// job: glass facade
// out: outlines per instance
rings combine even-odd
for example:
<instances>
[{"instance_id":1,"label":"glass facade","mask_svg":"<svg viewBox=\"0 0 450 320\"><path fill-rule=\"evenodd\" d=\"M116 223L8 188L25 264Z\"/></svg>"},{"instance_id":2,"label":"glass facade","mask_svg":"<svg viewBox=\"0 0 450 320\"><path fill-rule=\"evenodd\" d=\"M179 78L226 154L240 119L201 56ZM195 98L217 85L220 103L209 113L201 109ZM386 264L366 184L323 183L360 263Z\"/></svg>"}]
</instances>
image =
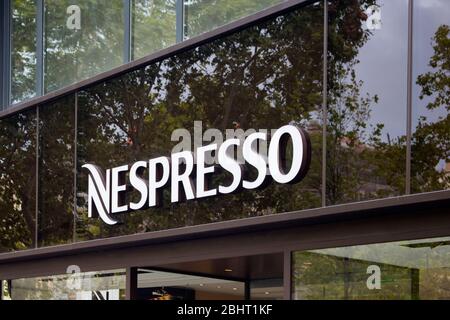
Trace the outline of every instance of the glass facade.
<instances>
[{"instance_id":1,"label":"glass facade","mask_svg":"<svg viewBox=\"0 0 450 320\"><path fill-rule=\"evenodd\" d=\"M184 17L185 23L184 37L189 38L219 27L250 14L254 13L279 3L286 1L287 0L261 0L257 1L229 0L188 0L184 2L184 9L185 13Z\"/></svg>"},{"instance_id":2,"label":"glass facade","mask_svg":"<svg viewBox=\"0 0 450 320\"><path fill-rule=\"evenodd\" d=\"M170 272L158 271L146 269L139 269L137 280L137 300L244 300L244 282L220 279L203 276L190 275Z\"/></svg>"},{"instance_id":3,"label":"glass facade","mask_svg":"<svg viewBox=\"0 0 450 320\"><path fill-rule=\"evenodd\" d=\"M133 0L132 20L132 24L131 28L132 32L132 45L132 59L138 59L158 50L168 47L176 43L176 0Z\"/></svg>"},{"instance_id":4,"label":"glass facade","mask_svg":"<svg viewBox=\"0 0 450 320\"><path fill-rule=\"evenodd\" d=\"M35 32L30 32L30 30L36 30L37 26L37 8L35 0L13 0L11 4L11 12L12 10L11 20L11 89L10 87L11 102L14 103L29 99L36 95L37 59L36 61L37 48L36 43L37 41Z\"/></svg>"},{"instance_id":5,"label":"glass facade","mask_svg":"<svg viewBox=\"0 0 450 320\"><path fill-rule=\"evenodd\" d=\"M450 185L450 112L449 88L448 84L450 77L450 56L449 51L450 23L447 17L450 12L450 7L448 2L444 0L433 1L432 6L428 0L416 0L414 10L414 43L413 86L412 153L412 160L411 164L412 170L411 190L415 193L448 189Z\"/></svg>"},{"instance_id":6,"label":"glass facade","mask_svg":"<svg viewBox=\"0 0 450 320\"><path fill-rule=\"evenodd\" d=\"M44 64L45 68L44 79L44 94L93 76L101 72L106 71L118 66L124 62L124 26L123 0L98 0L94 1L44 0L44 7L45 16L44 23L45 35Z\"/></svg>"},{"instance_id":7,"label":"glass facade","mask_svg":"<svg viewBox=\"0 0 450 320\"><path fill-rule=\"evenodd\" d=\"M19 114L9 118L0 120L0 208L0 252L32 248L36 246L36 144L37 124L35 111L28 112Z\"/></svg>"},{"instance_id":8,"label":"glass facade","mask_svg":"<svg viewBox=\"0 0 450 320\"><path fill-rule=\"evenodd\" d=\"M312 1L234 32L204 42L197 46L98 82L0 119L0 253L282 213L404 195L450 189L449 51L450 27L446 18L450 12L450 3L446 0L386 0L328 1ZM270 184L265 188L172 204L168 190L162 194L163 206L116 215L121 224L110 226L97 217L88 217L88 173L82 165L95 164L104 170L142 160L171 155L180 141L172 134L178 129L186 130L194 140L188 143L206 145L222 137L230 138L229 130L246 136L254 130L276 129L287 124L296 124L306 131L311 141L311 165L305 178L299 183L290 185ZM128 59L137 59L177 42L178 1L123 0L107 1L29 1L11 0L11 102L19 102L37 95L41 80L44 94L119 65ZM450 238L427 239L292 252L292 299L449 299ZM235 281L157 271L139 270L138 283L143 299L177 298L190 299L226 293L228 298L279 299L284 296L284 282L279 276ZM12 299L123 299L125 294L125 269L14 280L2 283L3 296ZM189 38L283 1L228 1L192 0L184 2L182 38ZM43 78L39 80L38 71L37 33L25 31L36 29L41 8L43 15ZM232 178L221 170L209 183L212 188ZM127 200L135 200L140 196L135 189L126 188ZM412 22L413 52L408 52L408 36ZM250 181L257 176L256 170L250 169L244 173ZM408 73L412 66L412 82L408 84ZM176 288L167 289L167 280ZM408 123L408 110L412 115L412 122ZM407 13L412 3L412 17Z\"/></svg>"},{"instance_id":9,"label":"glass facade","mask_svg":"<svg viewBox=\"0 0 450 320\"><path fill-rule=\"evenodd\" d=\"M39 110L39 143L38 168L39 172L38 205L38 246L49 246L67 243L73 241L73 234L74 218L74 198L75 192L74 177L75 155L75 96L71 95L52 103L41 106Z\"/></svg>"},{"instance_id":10,"label":"glass facade","mask_svg":"<svg viewBox=\"0 0 450 320\"><path fill-rule=\"evenodd\" d=\"M434 101L415 86L415 94L423 94L414 99L414 109L429 113L440 112L436 117L413 124L411 178L407 180L407 62L408 5L406 0L356 3L331 2L328 11L327 113L323 114L323 96L324 8L321 1L310 4L191 49L102 82L40 106L38 118L34 109L0 120L3 132L0 150L2 173L1 205L2 251L45 246L272 214L401 195L409 187L416 192L448 189L448 125L445 102L438 92L433 93ZM163 207L147 209L119 216L120 225L112 227L87 215L87 172L81 167L89 162L104 169L161 156L169 156L179 141L171 136L174 130L183 128L193 136L200 130L200 143L206 145L215 138L208 136L208 129L216 128L224 138L229 130L269 129L275 129L289 123L298 124L309 133L312 146L312 157L309 172L300 184L289 185L271 184L267 188L171 205L166 192ZM422 59L424 71L415 76L420 84L426 77L436 79L441 60L429 64L430 54L440 46L429 47L428 54L421 54L416 44L415 62ZM425 39L431 35L421 35L420 11L419 0L415 8L416 38ZM173 20L173 3L168 8L154 7ZM220 173L212 184L229 178L226 173ZM139 196L135 190L127 195L131 200ZM142 13L142 26L150 22ZM322 136L326 120L326 140ZM136 1L133 7L146 5ZM250 170L247 174L251 177L257 173ZM419 149L419 132L422 145Z\"/></svg>"},{"instance_id":11,"label":"glass facade","mask_svg":"<svg viewBox=\"0 0 450 320\"><path fill-rule=\"evenodd\" d=\"M429 300L445 300L450 299L449 291L450 265L450 237L429 239L354 246L348 247L293 252L292 281L292 298L302 300Z\"/></svg>"},{"instance_id":12,"label":"glass facade","mask_svg":"<svg viewBox=\"0 0 450 320\"><path fill-rule=\"evenodd\" d=\"M328 90L327 157L327 185L326 204L336 204L401 195L405 193L406 161L407 64L408 14L408 2L403 0L353 2L343 1L332 2L329 9Z\"/></svg>"},{"instance_id":13,"label":"glass facade","mask_svg":"<svg viewBox=\"0 0 450 320\"><path fill-rule=\"evenodd\" d=\"M168 0L92 0L88 1L74 0L4 0L8 11L2 19L10 19L10 52L2 52L11 58L1 62L11 68L11 76L1 94L6 96L6 103L0 107L4 109L33 97L45 94L112 69L132 60L141 58L154 52L237 19L279 3L284 0L245 1L239 0L214 1ZM183 22L179 24L176 19Z\"/></svg>"},{"instance_id":14,"label":"glass facade","mask_svg":"<svg viewBox=\"0 0 450 320\"><path fill-rule=\"evenodd\" d=\"M131 233L151 231L309 208L320 206L320 179L321 135L319 114L322 97L322 61L320 53L322 47L323 9L318 3L246 30L93 87L78 94L78 212L79 218L77 239L85 240ZM273 185L261 191L251 191L174 205L165 197L164 206L125 215L120 226L110 227L100 221L87 218L87 171L80 168L85 164L90 163L106 168L160 156L169 156L178 141L170 141L171 133L178 128L185 128L194 136L194 125L197 120L202 120L203 132L210 128L216 128L226 135L226 129L233 129L236 122L243 129L275 129L292 122L304 125L310 133L313 145L313 165L307 179L301 183L289 186ZM303 25L303 32L296 30L295 25ZM277 65L277 74L273 73L273 65ZM216 180L224 179L224 174ZM311 38L313 31L316 38Z\"/></svg>"},{"instance_id":15,"label":"glass facade","mask_svg":"<svg viewBox=\"0 0 450 320\"><path fill-rule=\"evenodd\" d=\"M9 282L6 297L12 300L124 300L125 296L125 270L119 269L107 271L76 273L44 277L33 278L15 279Z\"/></svg>"}]
</instances>

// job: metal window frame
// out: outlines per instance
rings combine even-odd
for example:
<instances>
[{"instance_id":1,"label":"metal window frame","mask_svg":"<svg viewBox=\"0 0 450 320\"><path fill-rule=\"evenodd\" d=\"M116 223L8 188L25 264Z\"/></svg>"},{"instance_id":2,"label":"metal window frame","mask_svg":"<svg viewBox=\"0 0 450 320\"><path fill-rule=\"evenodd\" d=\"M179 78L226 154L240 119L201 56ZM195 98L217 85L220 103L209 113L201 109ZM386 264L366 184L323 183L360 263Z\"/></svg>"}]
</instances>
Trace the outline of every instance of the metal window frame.
<instances>
[{"instance_id":1,"label":"metal window frame","mask_svg":"<svg viewBox=\"0 0 450 320\"><path fill-rule=\"evenodd\" d=\"M11 77L11 19L12 14L11 0L3 0L0 6L0 21L3 31L0 37L2 47L0 55L1 56L0 67L1 74L0 87L0 110L5 110L10 104L10 95L11 87L10 85Z\"/></svg>"},{"instance_id":2,"label":"metal window frame","mask_svg":"<svg viewBox=\"0 0 450 320\"><path fill-rule=\"evenodd\" d=\"M181 43L185 38L185 9L184 0L177 0L176 5L176 43Z\"/></svg>"},{"instance_id":3,"label":"metal window frame","mask_svg":"<svg viewBox=\"0 0 450 320\"><path fill-rule=\"evenodd\" d=\"M329 22L328 15L328 0L324 0L324 14L323 49L323 77L322 81L323 85L322 100L322 119L323 123L322 128L322 165L321 180L322 178L321 195L322 207L326 207L327 181L327 174L326 170L327 166L327 144L328 108L328 41Z\"/></svg>"},{"instance_id":4,"label":"metal window frame","mask_svg":"<svg viewBox=\"0 0 450 320\"><path fill-rule=\"evenodd\" d=\"M45 71L44 66L44 50L45 52L44 41L45 7L44 0L36 0L36 73L35 96L41 96L45 93L44 84L44 75Z\"/></svg>"},{"instance_id":5,"label":"metal window frame","mask_svg":"<svg viewBox=\"0 0 450 320\"><path fill-rule=\"evenodd\" d=\"M132 39L132 20L133 8L134 0L123 0L124 27L124 42L123 63L127 63L133 60Z\"/></svg>"},{"instance_id":6,"label":"metal window frame","mask_svg":"<svg viewBox=\"0 0 450 320\"><path fill-rule=\"evenodd\" d=\"M414 0L408 0L408 23L407 58L407 99L406 106L407 110L406 125L406 151L405 194L411 194L411 172L412 150L412 105L413 83L413 44L414 10Z\"/></svg>"},{"instance_id":7,"label":"metal window frame","mask_svg":"<svg viewBox=\"0 0 450 320\"><path fill-rule=\"evenodd\" d=\"M34 248L37 249L39 246L39 223L38 225L39 217L39 183L40 185L39 176L39 167L40 153L41 155L39 142L40 140L40 117L39 113L40 109L40 105L36 106L35 119L36 130L35 134L36 144L35 148L36 152L35 157L35 213L34 236L33 240L34 244Z\"/></svg>"}]
</instances>

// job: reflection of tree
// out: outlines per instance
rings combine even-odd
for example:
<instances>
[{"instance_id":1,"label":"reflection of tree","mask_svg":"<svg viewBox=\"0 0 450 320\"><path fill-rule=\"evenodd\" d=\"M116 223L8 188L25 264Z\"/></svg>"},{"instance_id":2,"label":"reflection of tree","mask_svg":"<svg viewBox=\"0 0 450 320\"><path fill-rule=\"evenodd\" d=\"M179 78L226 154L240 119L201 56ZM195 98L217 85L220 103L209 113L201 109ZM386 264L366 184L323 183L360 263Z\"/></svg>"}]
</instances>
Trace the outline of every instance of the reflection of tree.
<instances>
[{"instance_id":1,"label":"reflection of tree","mask_svg":"<svg viewBox=\"0 0 450 320\"><path fill-rule=\"evenodd\" d=\"M447 189L450 185L450 174L444 170L436 169L441 160L446 164L450 163L450 51L450 27L447 25L441 25L437 30L433 39L433 45L434 53L430 60L429 65L432 70L417 77L417 84L421 86L421 99L430 99L426 106L427 110L440 113L441 115L436 121L432 121L425 116L420 117L416 128L412 138L412 170L413 176L411 189L416 192Z\"/></svg>"},{"instance_id":2,"label":"reflection of tree","mask_svg":"<svg viewBox=\"0 0 450 320\"><path fill-rule=\"evenodd\" d=\"M92 76L100 72L108 70L123 63L124 30L123 25L123 0L79 1L57 0L46 0L45 5L45 88L48 92ZM65 22L69 16L66 11L69 5L79 5L81 12L81 29L68 29Z\"/></svg>"},{"instance_id":3,"label":"reflection of tree","mask_svg":"<svg viewBox=\"0 0 450 320\"><path fill-rule=\"evenodd\" d=\"M14 102L22 101L35 95L36 63L36 37L35 32L30 32L30 29L36 27L36 8L34 0L15 0L10 2L12 3L12 31L13 35L11 41L12 46L11 55L11 100Z\"/></svg>"},{"instance_id":4,"label":"reflection of tree","mask_svg":"<svg viewBox=\"0 0 450 320\"><path fill-rule=\"evenodd\" d=\"M35 139L36 129L34 112L30 112L25 114L20 114L0 121L0 233L0 251L11 250L17 250L27 248L34 246L35 222L35 186L36 172L35 168L36 156L36 143Z\"/></svg>"},{"instance_id":5,"label":"reflection of tree","mask_svg":"<svg viewBox=\"0 0 450 320\"><path fill-rule=\"evenodd\" d=\"M313 146L313 157L310 171L302 183L291 186L273 184L265 190L251 191L182 204L171 205L166 193L165 207L129 214L120 227L109 228L97 220L87 218L85 198L87 184L85 172L79 171L77 198L80 216L77 226L78 236L83 239L146 231L318 207L321 203L321 184L322 122L320 113L322 97L323 8L316 4L298 10L118 77L79 93L78 98L78 170L85 161L107 168L169 154L172 147L168 140L173 130L179 128L191 129L195 120L202 120L204 128L230 129L236 121L243 128L277 128L291 121L304 126L310 134ZM361 92L362 82L356 78L355 69L359 50L372 35L361 26L366 18L364 10L376 1L364 0L357 1L342 0L330 2L328 92L327 183L327 203L331 204L401 194L404 189L406 142L405 136L381 139L382 124L368 127L372 109L379 97ZM9 125L2 126L0 164L3 171L0 202L2 247L18 249L32 244L34 225L33 170L24 170L34 166L33 125L26 114L6 121ZM69 241L71 217L72 175L68 170L72 156L71 99L61 101L60 109L67 104L68 108L56 115L41 113L45 122L59 124L55 119L68 124L55 128L49 126L41 132L45 160L41 157L40 168L48 175L40 191L53 195L40 201L40 213L47 216L40 237L43 245ZM448 159L448 116L437 122L421 121L413 137L413 172L417 172L421 180L412 190L443 188L445 176L434 169L439 159ZM437 34L433 66L435 70L418 78L424 95L437 97L430 110L445 105L448 111L448 53L448 28L441 27ZM5 159L12 158L17 169L11 172ZM222 172L217 179L229 179Z\"/></svg>"},{"instance_id":6,"label":"reflection of tree","mask_svg":"<svg viewBox=\"0 0 450 320\"><path fill-rule=\"evenodd\" d=\"M237 0L190 0L185 2L185 14L186 34L188 37L192 37L226 24L232 21L261 10L281 2L283 0L261 0L257 1Z\"/></svg>"},{"instance_id":7,"label":"reflection of tree","mask_svg":"<svg viewBox=\"0 0 450 320\"><path fill-rule=\"evenodd\" d=\"M320 155L321 136L320 123L314 124L321 102L321 91L322 59L319 53L322 49L323 11L322 6L314 5L248 29L128 74L79 94L79 163L92 162L106 168L136 160L171 154L171 146L168 140L173 130L179 128L193 129L194 120L202 120L204 129L212 127L222 129L233 128L233 122L238 122L242 128L277 128L292 121L309 127L314 145L315 159L307 179L303 183L293 186L273 185L264 190L247 192L171 206L167 198L165 207L127 215L127 223L117 228L109 228L102 225L93 226L92 220L79 222L80 230L86 226L88 231L80 237L96 237L100 231L102 236L211 222L271 213L314 207L320 204ZM86 188L85 172L80 178L78 185L81 189ZM227 174L222 174L221 179L228 179Z\"/></svg>"},{"instance_id":8,"label":"reflection of tree","mask_svg":"<svg viewBox=\"0 0 450 320\"><path fill-rule=\"evenodd\" d=\"M112 232L131 232L126 230L148 230L211 222L235 218L304 209L319 206L321 194L321 119L320 115L322 58L317 53L322 51L323 34L322 9L319 5L312 5L268 22L197 48L98 86L80 95L80 158L107 168L124 163L170 153L167 138L175 128L192 128L194 120L202 120L204 128L212 127L221 129L232 128L232 122L238 122L242 128L276 128L291 121L308 127L313 144L313 159L310 171L304 182L294 186L271 185L268 189L172 206L131 215L127 219L131 222ZM373 104L379 100L377 96L364 95L361 91L362 82L356 78L354 69L359 48L370 38L370 32L361 27L366 18L365 9L376 1L334 1L330 6L329 91L327 165L327 203L335 203L396 194L404 190L405 141L400 138L384 141L380 138L382 125L371 128L367 125ZM101 224L91 228L93 235L106 232ZM82 176L78 186L84 189L86 176ZM387 155L396 161L388 165L384 163ZM94 137L94 143L87 142Z\"/></svg>"},{"instance_id":9,"label":"reflection of tree","mask_svg":"<svg viewBox=\"0 0 450 320\"><path fill-rule=\"evenodd\" d=\"M377 94L371 95L361 92L363 81L357 78L355 68L359 62L359 51L370 39L373 33L364 27L367 17L366 13L367 8L377 4L376 0L359 1L347 0L337 0L330 3L329 11L328 92L327 158L327 188L326 200L327 204L335 204L401 194L404 190L406 150L404 137L381 139L383 124L370 125L371 114L379 99Z\"/></svg>"},{"instance_id":10,"label":"reflection of tree","mask_svg":"<svg viewBox=\"0 0 450 320\"><path fill-rule=\"evenodd\" d=\"M133 23L132 28L133 32L132 47L132 54L134 59L140 58L151 53L169 46L176 42L176 0L133 0L133 11L132 15Z\"/></svg>"},{"instance_id":11,"label":"reflection of tree","mask_svg":"<svg viewBox=\"0 0 450 320\"><path fill-rule=\"evenodd\" d=\"M73 150L74 128L74 96L72 95L39 109L40 130L39 149L39 189L38 246L55 245L72 241L73 217L74 206L73 201L74 197L73 182L74 154Z\"/></svg>"},{"instance_id":12,"label":"reflection of tree","mask_svg":"<svg viewBox=\"0 0 450 320\"><path fill-rule=\"evenodd\" d=\"M294 291L294 298L311 300L396 300L411 299L413 294L412 287L412 278L411 273L412 269L395 265L379 263L368 260L361 260L336 256L332 254L323 254L312 252L298 252L294 254L294 267L293 271ZM380 267L381 271L381 290L369 290L366 283L369 276L367 272L367 267L374 264ZM356 254L358 251L373 254L377 254L377 248L369 246L358 246L348 248L349 252Z\"/></svg>"}]
</instances>

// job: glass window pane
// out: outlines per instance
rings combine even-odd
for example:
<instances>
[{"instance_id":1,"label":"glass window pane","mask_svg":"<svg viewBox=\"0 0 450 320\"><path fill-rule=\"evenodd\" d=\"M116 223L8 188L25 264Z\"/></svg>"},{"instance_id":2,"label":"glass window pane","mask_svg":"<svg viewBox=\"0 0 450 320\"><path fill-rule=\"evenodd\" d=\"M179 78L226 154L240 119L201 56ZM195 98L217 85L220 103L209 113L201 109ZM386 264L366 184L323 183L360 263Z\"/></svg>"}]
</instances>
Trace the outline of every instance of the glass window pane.
<instances>
[{"instance_id":1,"label":"glass window pane","mask_svg":"<svg viewBox=\"0 0 450 320\"><path fill-rule=\"evenodd\" d=\"M185 2L185 37L189 38L214 29L238 19L257 12L287 0L263 0L253 1L231 0L189 0Z\"/></svg>"},{"instance_id":2,"label":"glass window pane","mask_svg":"<svg viewBox=\"0 0 450 320\"><path fill-rule=\"evenodd\" d=\"M11 281L11 299L14 300L125 300L125 269L114 270L97 272L89 272L43 277L33 278L15 279Z\"/></svg>"},{"instance_id":3,"label":"glass window pane","mask_svg":"<svg viewBox=\"0 0 450 320\"><path fill-rule=\"evenodd\" d=\"M284 300L284 286L282 278L270 278L272 279L255 280L249 281L250 289L250 300Z\"/></svg>"},{"instance_id":4,"label":"glass window pane","mask_svg":"<svg viewBox=\"0 0 450 320\"><path fill-rule=\"evenodd\" d=\"M450 299L450 243L450 238L440 238L367 245L296 252L293 255L292 279L293 283L293 299L304 300L379 300L429 300Z\"/></svg>"},{"instance_id":5,"label":"glass window pane","mask_svg":"<svg viewBox=\"0 0 450 320\"><path fill-rule=\"evenodd\" d=\"M332 205L348 202L400 195L405 192L406 139L407 81L407 53L408 13L407 0L377 0L374 4L364 1L331 1L329 8L330 19L328 89L327 166L327 204Z\"/></svg>"},{"instance_id":6,"label":"glass window pane","mask_svg":"<svg viewBox=\"0 0 450 320\"><path fill-rule=\"evenodd\" d=\"M35 247L36 208L36 121L35 110L23 113L0 120L0 241L0 252L25 249Z\"/></svg>"},{"instance_id":7,"label":"glass window pane","mask_svg":"<svg viewBox=\"0 0 450 320\"><path fill-rule=\"evenodd\" d=\"M144 268L138 270L137 293L136 300L243 300L245 293L245 283L242 281L227 280L204 276L199 276L187 274L162 271L153 270Z\"/></svg>"},{"instance_id":8,"label":"glass window pane","mask_svg":"<svg viewBox=\"0 0 450 320\"><path fill-rule=\"evenodd\" d=\"M37 14L35 0L14 0L10 2L12 6L11 55L11 102L16 103L35 96L36 92L36 12Z\"/></svg>"},{"instance_id":9,"label":"glass window pane","mask_svg":"<svg viewBox=\"0 0 450 320\"><path fill-rule=\"evenodd\" d=\"M113 68L123 63L124 45L124 23L123 0L100 0L96 1L68 0L45 0L45 93L93 76L99 73Z\"/></svg>"},{"instance_id":10,"label":"glass window pane","mask_svg":"<svg viewBox=\"0 0 450 320\"><path fill-rule=\"evenodd\" d=\"M137 59L161 49L168 47L176 42L176 0L133 0L132 23L132 45L133 59Z\"/></svg>"},{"instance_id":11,"label":"glass window pane","mask_svg":"<svg viewBox=\"0 0 450 320\"><path fill-rule=\"evenodd\" d=\"M1 288L2 292L1 294L2 300L11 300L10 292L9 287L9 285L8 281L4 280L0 280Z\"/></svg>"},{"instance_id":12,"label":"glass window pane","mask_svg":"<svg viewBox=\"0 0 450 320\"><path fill-rule=\"evenodd\" d=\"M38 246L56 245L71 242L73 237L74 201L74 173L75 165L74 161L75 117L75 99L73 94L48 105L41 105L39 115L40 128L39 163L39 196L38 235Z\"/></svg>"},{"instance_id":13,"label":"glass window pane","mask_svg":"<svg viewBox=\"0 0 450 320\"><path fill-rule=\"evenodd\" d=\"M321 117L323 61L323 8L321 4L315 3L226 37L124 75L80 92L78 96L78 167L77 196L79 220L77 226L77 237L84 240L208 223L317 207L321 205L321 156L322 136ZM175 129L185 128L193 138L195 130L203 134L209 129L216 128L222 138L226 137L227 130L266 130L277 129L289 123L295 123L308 131L312 145L312 161L308 174L302 182L292 185L271 184L263 190L251 190L193 201L171 204L168 191L163 205L116 216L125 223L111 227L98 218L89 218L87 211L88 171L81 167L85 164L94 164L105 170L109 168L162 156L169 156L179 141L170 140ZM225 171L217 174L217 181L210 181L215 184L230 178ZM128 201L135 200L139 193L135 191L128 193ZM250 182L255 172L248 170ZM205 145L211 143L205 138L201 143Z\"/></svg>"},{"instance_id":14,"label":"glass window pane","mask_svg":"<svg viewBox=\"0 0 450 320\"><path fill-rule=\"evenodd\" d=\"M446 0L437 0L432 2L425 0L415 0L414 5L414 49L413 80L415 84L413 92L413 118L412 127L413 131L412 142L412 175L411 188L412 192L424 192L448 189L450 185L450 89L449 85L450 77L450 2Z\"/></svg>"}]
</instances>

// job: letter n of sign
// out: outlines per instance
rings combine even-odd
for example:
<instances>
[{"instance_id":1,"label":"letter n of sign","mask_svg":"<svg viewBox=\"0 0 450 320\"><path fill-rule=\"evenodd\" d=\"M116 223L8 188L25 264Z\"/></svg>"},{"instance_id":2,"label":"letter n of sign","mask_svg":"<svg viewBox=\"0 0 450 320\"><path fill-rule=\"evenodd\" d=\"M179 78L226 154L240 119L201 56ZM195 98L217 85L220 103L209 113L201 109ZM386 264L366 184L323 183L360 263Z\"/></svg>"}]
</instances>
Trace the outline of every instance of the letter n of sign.
<instances>
[{"instance_id":1,"label":"letter n of sign","mask_svg":"<svg viewBox=\"0 0 450 320\"><path fill-rule=\"evenodd\" d=\"M103 221L109 225L114 225L118 222L110 217L111 203L110 198L111 174L110 169L106 170L106 178L104 174L103 175L103 170L97 166L90 164L86 164L81 167L89 170L88 185L88 216L92 217L97 213Z\"/></svg>"}]
</instances>

